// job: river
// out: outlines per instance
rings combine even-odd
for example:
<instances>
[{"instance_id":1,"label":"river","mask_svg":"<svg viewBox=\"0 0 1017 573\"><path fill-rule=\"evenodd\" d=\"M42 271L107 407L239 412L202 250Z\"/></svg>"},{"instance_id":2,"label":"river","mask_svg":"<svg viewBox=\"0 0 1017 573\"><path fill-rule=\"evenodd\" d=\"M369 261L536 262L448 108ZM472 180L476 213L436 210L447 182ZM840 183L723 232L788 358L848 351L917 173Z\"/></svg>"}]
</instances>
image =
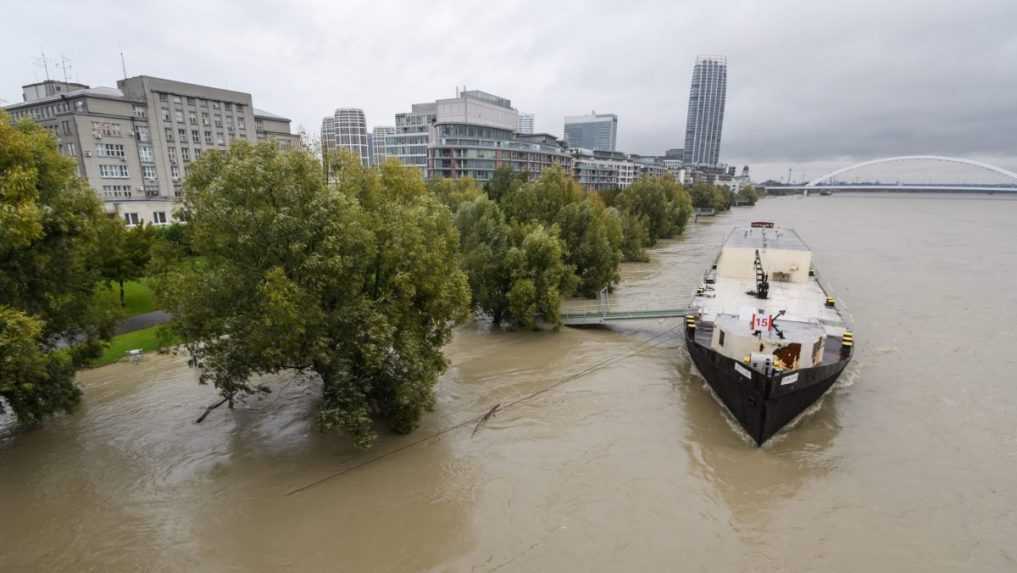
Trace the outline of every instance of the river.
<instances>
[{"instance_id":1,"label":"river","mask_svg":"<svg viewBox=\"0 0 1017 573\"><path fill-rule=\"evenodd\" d=\"M773 198L690 227L685 237L658 246L649 264L626 264L615 304L629 306L684 305L731 225L762 218L796 228L815 251L818 268L855 325L857 354L842 379L819 404L763 448L755 448L713 399L683 349L678 319L554 333L498 332L481 323L461 328L447 349L452 365L440 383L436 408L410 436L385 436L368 452L357 452L342 435L317 433L310 422L317 390L312 381L283 376L272 395L213 412L202 425L192 422L216 398L213 389L198 385L183 356L148 356L139 364L120 364L80 374L84 403L74 414L53 419L44 428L0 439L0 571L706 571L1017 571L1017 200L988 196L840 195L831 197ZM463 421L520 397L477 430Z\"/></svg>"}]
</instances>

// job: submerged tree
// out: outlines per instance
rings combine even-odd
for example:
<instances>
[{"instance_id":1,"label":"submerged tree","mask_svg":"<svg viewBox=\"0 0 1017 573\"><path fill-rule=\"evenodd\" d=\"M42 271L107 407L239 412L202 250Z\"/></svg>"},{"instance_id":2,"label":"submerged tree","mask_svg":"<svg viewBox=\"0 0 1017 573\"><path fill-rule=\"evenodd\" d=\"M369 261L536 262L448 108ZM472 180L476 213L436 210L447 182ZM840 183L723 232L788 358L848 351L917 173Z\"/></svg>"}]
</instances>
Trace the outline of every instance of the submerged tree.
<instances>
[{"instance_id":1,"label":"submerged tree","mask_svg":"<svg viewBox=\"0 0 1017 573\"><path fill-rule=\"evenodd\" d=\"M21 423L36 423L47 415L72 408L80 400L80 392L73 381L75 367L81 366L100 352L102 343L110 337L117 315L115 309L95 294L100 281L98 228L106 219L95 193L75 173L75 162L59 154L55 139L43 128L29 121L10 125L7 115L0 110L0 398L0 412L9 404Z\"/></svg>"},{"instance_id":2,"label":"submerged tree","mask_svg":"<svg viewBox=\"0 0 1017 573\"><path fill-rule=\"evenodd\" d=\"M339 428L351 434L357 445L368 446L374 438L374 419L385 419L395 432L408 432L415 428L422 412L433 405L435 383L447 364L441 350L450 337L453 325L468 315L469 286L460 267L459 238L448 209L429 194L418 172L392 163L379 169L365 169L350 155L330 159L330 170L338 183L326 186L319 163L311 155L299 151L281 152L274 145L235 143L226 154L207 154L193 164L183 199L190 247L199 256L193 265L165 265L156 289L174 318L173 328L183 336L205 383L213 383L231 406L236 397L263 389L251 380L257 375L295 369L316 374L324 384L318 419L322 428Z\"/></svg>"},{"instance_id":3,"label":"submerged tree","mask_svg":"<svg viewBox=\"0 0 1017 573\"><path fill-rule=\"evenodd\" d=\"M637 251L635 245L641 243L646 246L652 246L660 239L672 238L682 233L692 212L692 202L685 190L672 177L642 177L620 193L617 198L617 205L623 212L636 220L629 220L625 226L628 232L626 240L630 254L634 255ZM645 228L645 241L641 240L644 234L638 227L636 222ZM644 255L639 255L634 260L640 260Z\"/></svg>"}]
</instances>

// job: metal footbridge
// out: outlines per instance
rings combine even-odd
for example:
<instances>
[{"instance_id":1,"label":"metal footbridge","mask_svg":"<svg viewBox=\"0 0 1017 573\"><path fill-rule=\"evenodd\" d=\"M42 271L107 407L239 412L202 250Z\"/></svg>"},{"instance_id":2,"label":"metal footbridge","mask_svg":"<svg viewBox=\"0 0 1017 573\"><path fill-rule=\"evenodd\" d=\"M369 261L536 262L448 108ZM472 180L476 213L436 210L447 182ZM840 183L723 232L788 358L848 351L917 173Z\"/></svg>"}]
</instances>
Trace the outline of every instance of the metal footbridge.
<instances>
[{"instance_id":1,"label":"metal footbridge","mask_svg":"<svg viewBox=\"0 0 1017 573\"><path fill-rule=\"evenodd\" d=\"M560 313L561 323L566 326L581 326L605 324L609 322L639 320L647 320L669 318L682 318L688 313L688 308L632 309L628 310L618 309L612 309L606 289L600 292L599 301L595 305Z\"/></svg>"}]
</instances>

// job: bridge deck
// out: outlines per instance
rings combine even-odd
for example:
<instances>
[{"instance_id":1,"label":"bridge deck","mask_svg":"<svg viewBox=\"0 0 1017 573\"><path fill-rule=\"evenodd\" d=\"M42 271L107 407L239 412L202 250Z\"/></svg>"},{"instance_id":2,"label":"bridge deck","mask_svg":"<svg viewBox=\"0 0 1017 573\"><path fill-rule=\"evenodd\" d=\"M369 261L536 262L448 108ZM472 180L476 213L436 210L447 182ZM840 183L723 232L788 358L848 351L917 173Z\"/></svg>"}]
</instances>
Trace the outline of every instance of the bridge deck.
<instances>
[{"instance_id":1,"label":"bridge deck","mask_svg":"<svg viewBox=\"0 0 1017 573\"><path fill-rule=\"evenodd\" d=\"M604 311L594 310L583 312L566 312L561 314L562 323L567 326L574 326L603 324L608 322L634 320L648 320L666 318L677 318L684 317L688 312L688 308L674 308L672 309L635 310Z\"/></svg>"}]
</instances>

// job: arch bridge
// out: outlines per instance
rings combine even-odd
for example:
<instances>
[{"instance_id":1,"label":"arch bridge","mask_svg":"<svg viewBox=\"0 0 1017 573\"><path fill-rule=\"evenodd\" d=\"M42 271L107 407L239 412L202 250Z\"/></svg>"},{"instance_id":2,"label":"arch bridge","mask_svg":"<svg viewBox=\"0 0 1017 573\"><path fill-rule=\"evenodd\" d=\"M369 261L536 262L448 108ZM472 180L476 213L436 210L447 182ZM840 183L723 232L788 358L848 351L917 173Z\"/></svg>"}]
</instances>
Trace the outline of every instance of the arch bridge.
<instances>
[{"instance_id":1,"label":"arch bridge","mask_svg":"<svg viewBox=\"0 0 1017 573\"><path fill-rule=\"evenodd\" d=\"M767 187L767 191L777 193L786 192L841 191L887 191L910 192L938 192L1017 193L1017 173L986 163L969 159L935 155L908 155L883 158L861 162L838 169L814 179L803 185L795 185ZM1008 180L1006 184L962 183L937 184L921 183L916 184L902 183L850 183L838 182L833 179L842 174L860 169L877 165L903 162L937 162L969 166L1000 175Z\"/></svg>"}]
</instances>

